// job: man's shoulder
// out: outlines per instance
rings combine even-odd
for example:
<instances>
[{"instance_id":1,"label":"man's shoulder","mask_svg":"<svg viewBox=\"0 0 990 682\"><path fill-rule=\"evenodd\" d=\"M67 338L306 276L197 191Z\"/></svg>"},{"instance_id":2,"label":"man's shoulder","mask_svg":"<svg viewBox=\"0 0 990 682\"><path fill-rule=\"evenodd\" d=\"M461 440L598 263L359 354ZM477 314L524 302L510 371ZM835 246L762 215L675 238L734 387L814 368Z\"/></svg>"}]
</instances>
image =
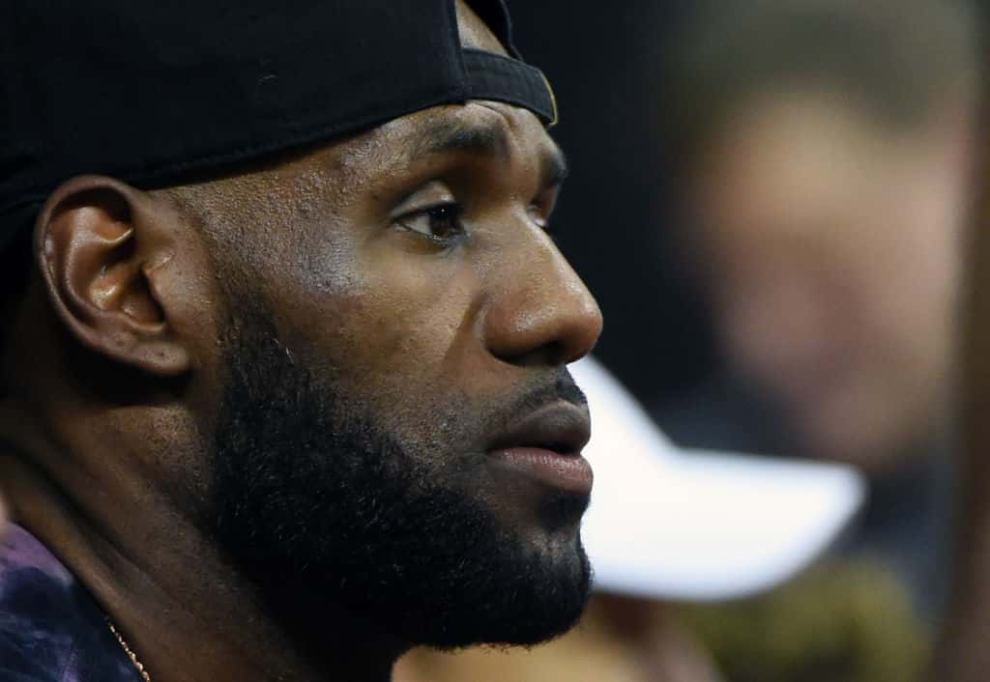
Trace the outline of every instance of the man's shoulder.
<instances>
[{"instance_id":1,"label":"man's shoulder","mask_svg":"<svg viewBox=\"0 0 990 682\"><path fill-rule=\"evenodd\" d=\"M103 613L84 588L56 557L24 528L10 524L0 538L0 682L139 682L139 677L110 631Z\"/></svg>"}]
</instances>

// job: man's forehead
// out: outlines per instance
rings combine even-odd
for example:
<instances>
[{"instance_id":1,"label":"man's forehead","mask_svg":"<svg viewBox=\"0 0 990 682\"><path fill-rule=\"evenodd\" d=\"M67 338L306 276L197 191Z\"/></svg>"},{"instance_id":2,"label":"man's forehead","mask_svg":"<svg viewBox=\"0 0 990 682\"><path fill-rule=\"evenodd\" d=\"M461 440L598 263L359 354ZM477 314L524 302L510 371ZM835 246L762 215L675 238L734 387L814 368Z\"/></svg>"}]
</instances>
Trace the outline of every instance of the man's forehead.
<instances>
[{"instance_id":1,"label":"man's forehead","mask_svg":"<svg viewBox=\"0 0 990 682\"><path fill-rule=\"evenodd\" d=\"M405 171L442 156L468 155L500 162L521 158L540 165L547 185L559 185L568 175L568 164L562 151L537 118L527 110L495 102L471 102L465 105L442 106L394 119L372 130L284 160L280 165L229 177L230 186L249 192L297 191L305 187L309 191L362 184L381 177L399 180ZM214 186L228 181L209 183Z\"/></svg>"},{"instance_id":2,"label":"man's forehead","mask_svg":"<svg viewBox=\"0 0 990 682\"><path fill-rule=\"evenodd\" d=\"M477 101L463 105L443 106L409 115L389 122L358 139L342 160L347 165L354 161L363 162L370 156L397 161L403 166L410 166L435 156L459 154L490 158L499 161L508 161L514 158L529 158L542 164L553 185L561 181L567 173L567 164L563 152L536 116L527 110L498 102Z\"/></svg>"}]
</instances>

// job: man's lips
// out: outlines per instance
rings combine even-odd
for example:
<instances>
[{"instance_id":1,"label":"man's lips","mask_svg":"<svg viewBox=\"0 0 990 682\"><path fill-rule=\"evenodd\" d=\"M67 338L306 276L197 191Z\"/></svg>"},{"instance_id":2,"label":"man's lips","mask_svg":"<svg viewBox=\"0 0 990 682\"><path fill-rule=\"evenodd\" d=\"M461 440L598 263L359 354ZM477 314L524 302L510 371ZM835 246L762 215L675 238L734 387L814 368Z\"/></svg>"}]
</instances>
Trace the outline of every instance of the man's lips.
<instances>
[{"instance_id":1,"label":"man's lips","mask_svg":"<svg viewBox=\"0 0 990 682\"><path fill-rule=\"evenodd\" d=\"M553 487L585 494L590 493L593 481L593 472L588 462L581 456L581 451L590 439L590 421L587 410L572 403L558 401L532 412L497 437L487 453L501 465Z\"/></svg>"}]
</instances>

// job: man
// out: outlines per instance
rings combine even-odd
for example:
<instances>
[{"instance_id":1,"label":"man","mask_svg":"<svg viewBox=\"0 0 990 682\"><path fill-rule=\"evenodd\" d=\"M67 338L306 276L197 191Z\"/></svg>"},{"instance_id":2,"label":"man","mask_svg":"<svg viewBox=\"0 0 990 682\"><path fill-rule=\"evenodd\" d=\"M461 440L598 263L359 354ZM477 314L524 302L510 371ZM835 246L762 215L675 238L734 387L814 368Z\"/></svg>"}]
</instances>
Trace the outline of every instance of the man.
<instances>
[{"instance_id":1,"label":"man","mask_svg":"<svg viewBox=\"0 0 990 682\"><path fill-rule=\"evenodd\" d=\"M687 443L794 452L855 464L872 476L871 500L858 545L890 561L912 587L925 616L936 615L943 587L949 475L945 453L951 422L950 390L954 341L953 324L960 273L959 242L966 210L978 63L971 20L962 2L763 1L718 3L713 13L702 12L678 46L669 104L672 148L683 178L684 242L707 293L732 379L680 409L684 416L662 415L660 420ZM735 412L752 426L745 433L714 435L728 419L711 411L739 383ZM753 406L753 395L768 398L783 430L759 433L775 421Z\"/></svg>"},{"instance_id":2,"label":"man","mask_svg":"<svg viewBox=\"0 0 990 682\"><path fill-rule=\"evenodd\" d=\"M395 659L412 644L533 643L565 631L579 617L589 589L589 568L577 531L592 483L580 451L590 435L585 401L564 366L589 352L602 329L598 307L546 232L566 166L544 127L556 117L551 95L539 72L514 60L508 19L500 2L290 2L151 8L107 1L54 9L13 2L0 18L5 115L17 136L2 139L5 278L0 477L13 520L0 551L0 675L4 680L385 680Z\"/></svg>"},{"instance_id":3,"label":"man","mask_svg":"<svg viewBox=\"0 0 990 682\"><path fill-rule=\"evenodd\" d=\"M821 457L852 462L871 471L888 471L942 426L952 345L951 321L959 270L958 243L965 208L977 65L970 20L961 2L786 2L763 0L757 3L718 3L711 14L702 12L680 42L674 64L679 97L668 100L671 147L683 168L684 218L695 228L686 234L715 312L716 326L731 364L747 379L763 388L784 413L803 448Z\"/></svg>"}]
</instances>

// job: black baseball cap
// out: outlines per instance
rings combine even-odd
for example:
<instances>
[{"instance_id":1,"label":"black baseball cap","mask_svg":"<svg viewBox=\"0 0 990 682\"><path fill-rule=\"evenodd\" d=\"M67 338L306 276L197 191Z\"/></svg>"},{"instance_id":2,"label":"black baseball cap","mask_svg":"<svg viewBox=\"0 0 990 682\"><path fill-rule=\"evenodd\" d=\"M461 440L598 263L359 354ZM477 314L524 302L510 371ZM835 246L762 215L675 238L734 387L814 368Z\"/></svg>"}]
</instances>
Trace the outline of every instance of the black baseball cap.
<instances>
[{"instance_id":1,"label":"black baseball cap","mask_svg":"<svg viewBox=\"0 0 990 682\"><path fill-rule=\"evenodd\" d=\"M539 70L522 62L513 44L510 19L503 0L468 1L508 51L506 56L460 46L454 0L137 0L0 0L0 247L33 220L42 201L62 181L82 173L108 174L141 187L165 186L251 160L349 135L424 108L479 99L502 101L530 109L549 127L556 119L556 105L549 84Z\"/></svg>"}]
</instances>

